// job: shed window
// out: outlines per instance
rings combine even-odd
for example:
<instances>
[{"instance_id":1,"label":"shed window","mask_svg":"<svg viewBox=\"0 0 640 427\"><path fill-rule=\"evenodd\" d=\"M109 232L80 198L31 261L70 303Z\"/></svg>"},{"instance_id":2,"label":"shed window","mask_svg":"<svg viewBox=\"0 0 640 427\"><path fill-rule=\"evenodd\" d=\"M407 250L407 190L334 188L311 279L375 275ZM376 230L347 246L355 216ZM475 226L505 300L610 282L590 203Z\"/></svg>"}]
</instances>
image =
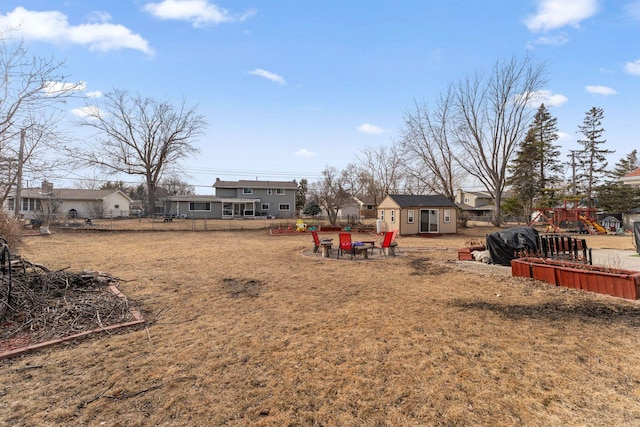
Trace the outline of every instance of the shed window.
<instances>
[{"instance_id":1,"label":"shed window","mask_svg":"<svg viewBox=\"0 0 640 427\"><path fill-rule=\"evenodd\" d=\"M395 210L392 210L390 213L390 217L391 223L395 223Z\"/></svg>"},{"instance_id":2,"label":"shed window","mask_svg":"<svg viewBox=\"0 0 640 427\"><path fill-rule=\"evenodd\" d=\"M380 213L380 218L383 222L385 218L384 214L384 210L381 210Z\"/></svg>"},{"instance_id":3,"label":"shed window","mask_svg":"<svg viewBox=\"0 0 640 427\"><path fill-rule=\"evenodd\" d=\"M446 208L443 212L443 217L444 223L450 223L451 219L451 210L447 209Z\"/></svg>"},{"instance_id":4,"label":"shed window","mask_svg":"<svg viewBox=\"0 0 640 427\"><path fill-rule=\"evenodd\" d=\"M413 210L408 210L407 213L407 223L412 224L414 223L415 211Z\"/></svg>"}]
</instances>

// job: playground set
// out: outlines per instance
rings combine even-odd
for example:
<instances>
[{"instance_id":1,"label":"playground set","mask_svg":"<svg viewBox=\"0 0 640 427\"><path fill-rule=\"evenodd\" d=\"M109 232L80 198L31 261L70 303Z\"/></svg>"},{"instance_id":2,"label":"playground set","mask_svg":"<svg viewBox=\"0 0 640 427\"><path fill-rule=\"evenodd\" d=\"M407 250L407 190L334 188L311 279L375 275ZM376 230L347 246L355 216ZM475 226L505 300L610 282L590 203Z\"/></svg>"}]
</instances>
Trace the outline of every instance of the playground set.
<instances>
[{"instance_id":1,"label":"playground set","mask_svg":"<svg viewBox=\"0 0 640 427\"><path fill-rule=\"evenodd\" d=\"M598 208L580 207L568 208L565 200L564 207L548 208L541 208L535 209L529 226L541 222L547 224L546 232L560 233L562 227L563 230L576 232L582 234L608 234L609 231L599 223L596 216ZM610 230L615 232L618 230Z\"/></svg>"}]
</instances>

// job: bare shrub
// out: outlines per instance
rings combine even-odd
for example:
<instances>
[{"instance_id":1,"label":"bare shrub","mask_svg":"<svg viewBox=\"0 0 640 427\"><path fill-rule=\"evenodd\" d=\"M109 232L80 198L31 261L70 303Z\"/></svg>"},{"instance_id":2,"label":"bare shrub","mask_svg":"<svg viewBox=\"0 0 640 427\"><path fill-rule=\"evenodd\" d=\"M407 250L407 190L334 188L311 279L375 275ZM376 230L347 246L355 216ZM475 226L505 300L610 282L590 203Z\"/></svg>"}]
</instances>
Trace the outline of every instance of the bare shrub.
<instances>
[{"instance_id":1,"label":"bare shrub","mask_svg":"<svg viewBox=\"0 0 640 427\"><path fill-rule=\"evenodd\" d=\"M0 209L0 237L4 238L7 242L10 248L16 246L20 242L21 226L20 222L17 218L9 216L6 211Z\"/></svg>"}]
</instances>

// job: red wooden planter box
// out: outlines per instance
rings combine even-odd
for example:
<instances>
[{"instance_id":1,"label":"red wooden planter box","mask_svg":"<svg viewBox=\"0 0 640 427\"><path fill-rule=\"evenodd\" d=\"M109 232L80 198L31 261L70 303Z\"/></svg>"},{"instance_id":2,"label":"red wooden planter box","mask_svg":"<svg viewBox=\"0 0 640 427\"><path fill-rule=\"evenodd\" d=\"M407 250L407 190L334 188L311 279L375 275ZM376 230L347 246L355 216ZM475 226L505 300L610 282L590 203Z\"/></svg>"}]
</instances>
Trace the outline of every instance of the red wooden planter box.
<instances>
[{"instance_id":1,"label":"red wooden planter box","mask_svg":"<svg viewBox=\"0 0 640 427\"><path fill-rule=\"evenodd\" d=\"M528 277L543 281L560 286L635 300L640 298L640 271L609 268L601 266L595 266L569 262L536 258L522 258L511 260L512 275L519 277Z\"/></svg>"},{"instance_id":2,"label":"red wooden planter box","mask_svg":"<svg viewBox=\"0 0 640 427\"><path fill-rule=\"evenodd\" d=\"M467 247L458 250L458 260L465 261L473 260L475 259L471 253L471 252L476 251L484 251L486 247Z\"/></svg>"}]
</instances>

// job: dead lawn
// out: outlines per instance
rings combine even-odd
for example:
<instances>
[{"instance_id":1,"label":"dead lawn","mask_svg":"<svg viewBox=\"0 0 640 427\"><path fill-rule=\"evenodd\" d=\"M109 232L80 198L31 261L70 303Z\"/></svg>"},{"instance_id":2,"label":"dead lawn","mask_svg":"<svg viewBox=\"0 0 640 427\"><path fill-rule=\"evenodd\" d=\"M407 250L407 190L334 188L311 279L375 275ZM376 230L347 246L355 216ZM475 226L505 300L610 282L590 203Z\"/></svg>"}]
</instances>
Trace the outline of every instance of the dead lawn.
<instances>
[{"instance_id":1,"label":"dead lawn","mask_svg":"<svg viewBox=\"0 0 640 427\"><path fill-rule=\"evenodd\" d=\"M400 237L401 257L363 261L310 258L301 254L311 246L311 235L272 236L265 230L190 232L57 233L49 237L27 237L19 253L52 269L99 270L121 278L120 289L142 308L149 328L101 335L0 362L0 425L98 425L111 426L176 425L378 426L419 425L638 425L640 421L640 306L635 302L565 289L505 275L503 267L482 268L474 263L460 269L455 250L471 238L481 238L492 229L478 228L457 236L436 238ZM633 249L631 236L586 236L590 247Z\"/></svg>"}]
</instances>

